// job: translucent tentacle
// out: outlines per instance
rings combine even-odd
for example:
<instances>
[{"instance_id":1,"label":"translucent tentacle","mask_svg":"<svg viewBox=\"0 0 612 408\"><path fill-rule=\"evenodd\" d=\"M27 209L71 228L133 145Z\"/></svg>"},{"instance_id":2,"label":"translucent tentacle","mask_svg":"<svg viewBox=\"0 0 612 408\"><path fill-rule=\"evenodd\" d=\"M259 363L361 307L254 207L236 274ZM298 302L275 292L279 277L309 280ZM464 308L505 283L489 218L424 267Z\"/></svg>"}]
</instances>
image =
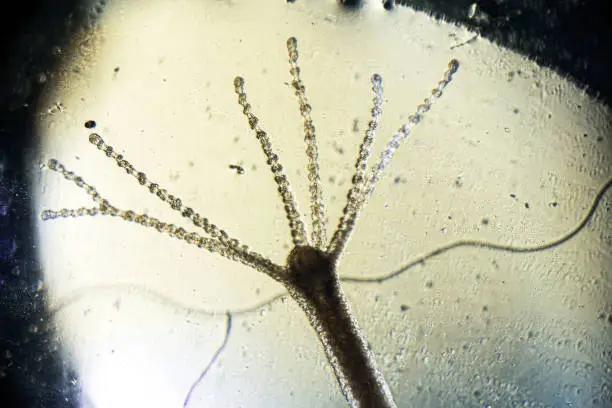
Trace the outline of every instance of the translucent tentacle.
<instances>
[{"instance_id":1,"label":"translucent tentacle","mask_svg":"<svg viewBox=\"0 0 612 408\"><path fill-rule=\"evenodd\" d=\"M268 275L274 279L283 282L285 274L284 269L257 253L249 250L246 246L236 247L229 247L223 242L216 238L206 238L195 232L190 232L175 224L164 222L147 214L137 213L131 210L123 210L114 206L97 192L96 188L86 182L83 178L68 170L58 160L52 159L48 162L48 168L59 173L66 179L73 182L87 193L97 205L97 207L82 207L75 209L64 208L57 210L44 210L41 214L42 220L51 220L61 218L72 218L86 216L106 215L119 217L126 221L135 223L142 226L152 228L171 237L179 239L196 246L234 261L242 263Z\"/></svg>"},{"instance_id":2,"label":"translucent tentacle","mask_svg":"<svg viewBox=\"0 0 612 408\"><path fill-rule=\"evenodd\" d=\"M340 253L345 245L353 226L348 223L353 223L360 209L358 204L364 201L367 165L380 117L382 113L383 96L382 77L378 74L374 74L371 79L372 89L374 95L370 121L359 149L358 156L355 163L355 172L351 178L352 186L347 195L347 201L338 224L337 229L332 237L328 250L331 253Z\"/></svg>"},{"instance_id":3,"label":"translucent tentacle","mask_svg":"<svg viewBox=\"0 0 612 408\"><path fill-rule=\"evenodd\" d=\"M271 170L279 193L283 202L290 229L292 240L294 245L306 245L308 241L304 224L300 216L289 182L277 155L273 150L270 140L266 132L260 128L258 124L259 120L251 111L251 106L247 100L247 96L244 90L244 79L241 77L236 77L234 81L235 92L238 96L238 101L248 121L250 128L254 131Z\"/></svg>"},{"instance_id":4,"label":"translucent tentacle","mask_svg":"<svg viewBox=\"0 0 612 408\"><path fill-rule=\"evenodd\" d=\"M297 39L291 36L287 41L287 48L289 55L290 71L292 78L292 86L298 99L300 112L304 120L304 139L306 143L306 151L308 162L307 167L309 184L311 217L313 229L311 234L312 238L312 245L317 248L322 249L326 244L327 239L326 234L325 216L318 160L318 149L316 139L315 127L311 117L311 106L308 101L305 94L305 87L300 77L300 69L297 63L298 59Z\"/></svg>"},{"instance_id":5,"label":"translucent tentacle","mask_svg":"<svg viewBox=\"0 0 612 408\"><path fill-rule=\"evenodd\" d=\"M459 62L454 59L450 61L442 79L431 92L430 96L425 99L423 103L418 106L416 112L409 116L408 123L402 125L387 144L382 152L378 163L372 167L370 174L365 182L363 194L353 197L355 201L352 206L353 210L347 213L346 219L343 225L339 227L335 234L338 238L330 244L330 253L337 257L341 254L344 247L347 243L356 221L367 200L372 194L384 171L393 157L401 142L407 138L412 128L420 122L424 114L429 111L436 100L441 97L444 89L452 80L459 67Z\"/></svg>"}]
</instances>

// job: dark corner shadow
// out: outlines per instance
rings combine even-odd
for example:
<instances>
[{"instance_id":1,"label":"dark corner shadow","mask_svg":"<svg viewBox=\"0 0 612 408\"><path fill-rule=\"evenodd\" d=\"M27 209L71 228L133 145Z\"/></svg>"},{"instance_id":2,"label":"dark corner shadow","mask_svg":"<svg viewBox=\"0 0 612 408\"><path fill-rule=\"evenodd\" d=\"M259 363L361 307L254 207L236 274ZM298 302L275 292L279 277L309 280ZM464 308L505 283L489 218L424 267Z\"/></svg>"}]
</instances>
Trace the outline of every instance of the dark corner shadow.
<instances>
[{"instance_id":1,"label":"dark corner shadow","mask_svg":"<svg viewBox=\"0 0 612 408\"><path fill-rule=\"evenodd\" d=\"M102 12L104 0L35 0L24 2L10 2L0 15L0 140L0 407L14 408L47 407L81 407L83 402L74 367L63 357L53 332L45 300L44 276L40 265L34 218L32 198L38 186L32 185L30 177L32 169L31 156L38 142L34 123L38 100L50 74L63 58L62 53L78 31L88 29Z\"/></svg>"}]
</instances>

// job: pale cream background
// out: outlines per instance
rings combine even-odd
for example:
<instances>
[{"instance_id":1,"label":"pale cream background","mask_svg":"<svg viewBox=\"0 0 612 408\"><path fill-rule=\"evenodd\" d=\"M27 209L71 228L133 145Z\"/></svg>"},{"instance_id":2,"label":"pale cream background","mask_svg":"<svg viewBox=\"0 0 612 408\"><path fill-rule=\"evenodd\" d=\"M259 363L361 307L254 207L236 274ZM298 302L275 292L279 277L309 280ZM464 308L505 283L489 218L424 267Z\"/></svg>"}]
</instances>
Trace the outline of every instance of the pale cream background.
<instances>
[{"instance_id":1,"label":"pale cream background","mask_svg":"<svg viewBox=\"0 0 612 408\"><path fill-rule=\"evenodd\" d=\"M570 232L585 215L600 187L612 176L610 153L610 111L565 79L483 39L455 49L450 47L474 36L466 30L403 8L387 13L375 2L356 12L343 12L334 1L180 1L111 1L98 25L75 40L74 48L62 50L65 64L49 76L45 97L39 106L40 163L54 156L91 183L116 206L187 224L88 143L84 121L95 119L100 134L138 168L252 248L282 264L290 248L288 230L277 194L255 137L249 131L233 90L233 76L244 75L249 99L276 147L304 212L307 208L302 123L290 86L285 41L290 36L298 37L300 63L319 138L322 176L331 228L336 225L371 104L370 75L376 71L383 76L386 102L377 142L377 152L441 77L451 57L462 63L453 83L398 152L362 216L339 269L342 276L377 276L392 272L425 253L454 240L467 238L508 245L533 246L553 241ZM345 290L400 406L566 406L604 406L603 398L610 398L610 325L598 315L610 312L610 201L608 192L588 227L567 244L541 253L515 254L475 248L455 249L382 284L345 284ZM215 352L225 333L224 311L251 307L283 291L281 287L261 274L158 233L109 217L39 222L39 237L50 308L59 308L56 317L63 349L80 373L84 407L181 407L188 389ZM296 305L279 301L253 313L236 314L228 346L196 392L189 407L345 407L317 340ZM40 186L35 209L90 206L86 193L42 167L34 180ZM243 176L228 168L229 163L245 167ZM351 131L357 119L359 132Z\"/></svg>"}]
</instances>

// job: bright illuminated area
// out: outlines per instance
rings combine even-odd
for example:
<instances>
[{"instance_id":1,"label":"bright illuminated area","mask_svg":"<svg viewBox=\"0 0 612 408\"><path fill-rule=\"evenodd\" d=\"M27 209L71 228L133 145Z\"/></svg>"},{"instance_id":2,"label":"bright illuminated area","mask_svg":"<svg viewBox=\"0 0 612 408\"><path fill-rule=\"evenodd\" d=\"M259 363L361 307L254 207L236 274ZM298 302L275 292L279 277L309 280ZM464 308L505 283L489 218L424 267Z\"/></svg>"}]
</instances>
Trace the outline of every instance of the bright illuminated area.
<instances>
[{"instance_id":1,"label":"bright illuminated area","mask_svg":"<svg viewBox=\"0 0 612 408\"><path fill-rule=\"evenodd\" d=\"M291 73L286 39L296 37L300 71L315 130L328 241L338 226L373 105L372 74L381 75L384 101L369 166L375 165L389 140L449 73L453 58L460 63L438 98L401 144L360 215L337 264L343 292L396 407L556 406L603 407L611 401L610 308L612 227L610 181L612 176L610 110L552 71L479 37L465 44L475 33L402 7L388 13L376 2L348 12L332 1L159 1L109 1L100 20L67 49L40 105L36 211L99 207L84 190L49 167L52 158L94 187L114 207L155 218L211 237L148 190L88 140L94 131L137 170L244 244L283 268L293 244L284 207L262 149L239 104L233 78L243 76L247 100L283 165L309 236L312 230L304 124ZM41 258L61 349L78 372L84 407L329 407L366 406L352 402L303 310L283 284L262 272L144 226L102 213L92 216L38 220ZM95 121L95 129L85 129L86 121Z\"/></svg>"}]
</instances>

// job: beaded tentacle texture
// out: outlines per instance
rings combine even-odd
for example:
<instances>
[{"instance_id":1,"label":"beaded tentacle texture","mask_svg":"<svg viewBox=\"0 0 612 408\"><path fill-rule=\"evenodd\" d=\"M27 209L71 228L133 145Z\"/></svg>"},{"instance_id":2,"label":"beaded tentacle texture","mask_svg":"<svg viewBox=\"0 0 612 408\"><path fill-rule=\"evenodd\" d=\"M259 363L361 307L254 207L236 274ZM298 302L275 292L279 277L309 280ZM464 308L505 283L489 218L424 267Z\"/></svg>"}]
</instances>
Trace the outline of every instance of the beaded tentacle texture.
<instances>
[{"instance_id":1,"label":"beaded tentacle texture","mask_svg":"<svg viewBox=\"0 0 612 408\"><path fill-rule=\"evenodd\" d=\"M379 160L368 172L367 165L382 109L383 97L382 77L377 74L372 75L371 82L374 95L370 121L360 146L346 203L336 229L328 243L320 179L315 129L311 116L311 107L307 99L298 64L297 40L292 37L287 42L292 80L291 84L299 103L299 109L304 122L312 229L310 241L287 177L267 133L259 126L259 122L247 100L243 78L235 77L234 86L243 113L261 146L284 206L294 247L290 252L285 266L278 265L244 245L160 186L136 168L95 133L90 135L89 141L114 161L141 185L191 222L200 232L188 231L174 224L164 222L151 216L117 208L98 193L96 189L52 158L47 166L86 191L96 205L88 208L44 210L41 215L43 220L86 216L105 215L116 217L156 230L248 266L266 274L283 285L303 310L318 336L344 396L351 407L396 407L390 389L378 368L371 350L350 310L349 304L341 288L337 268L338 261L346 246L361 211L401 142L408 137L412 128L419 123L452 79L459 66L458 60L451 60L442 78L424 101L392 137L382 152Z\"/></svg>"}]
</instances>

